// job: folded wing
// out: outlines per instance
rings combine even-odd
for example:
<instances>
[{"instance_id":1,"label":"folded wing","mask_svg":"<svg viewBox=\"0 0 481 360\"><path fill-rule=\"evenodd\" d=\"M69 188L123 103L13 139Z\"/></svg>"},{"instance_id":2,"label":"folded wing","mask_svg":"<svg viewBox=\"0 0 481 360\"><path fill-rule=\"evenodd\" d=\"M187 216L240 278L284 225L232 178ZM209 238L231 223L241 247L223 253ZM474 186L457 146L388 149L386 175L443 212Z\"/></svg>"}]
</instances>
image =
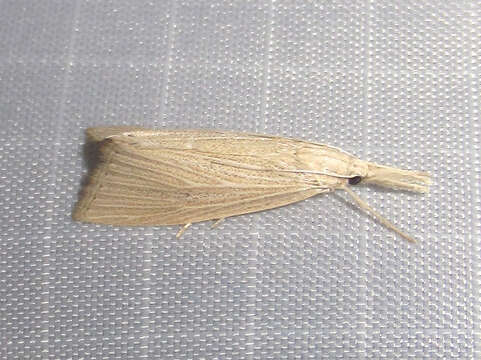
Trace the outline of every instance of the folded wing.
<instances>
[{"instance_id":1,"label":"folded wing","mask_svg":"<svg viewBox=\"0 0 481 360\"><path fill-rule=\"evenodd\" d=\"M89 138L101 141L101 159L95 170L90 174L88 183L84 189L74 211L74 219L89 222L119 225L165 225L182 224L221 218L274 208L298 201L332 189L324 183L320 183L317 175L301 172L290 172L302 167L295 155L302 142L281 138L211 131L157 131L117 128L89 129Z\"/></svg>"}]
</instances>

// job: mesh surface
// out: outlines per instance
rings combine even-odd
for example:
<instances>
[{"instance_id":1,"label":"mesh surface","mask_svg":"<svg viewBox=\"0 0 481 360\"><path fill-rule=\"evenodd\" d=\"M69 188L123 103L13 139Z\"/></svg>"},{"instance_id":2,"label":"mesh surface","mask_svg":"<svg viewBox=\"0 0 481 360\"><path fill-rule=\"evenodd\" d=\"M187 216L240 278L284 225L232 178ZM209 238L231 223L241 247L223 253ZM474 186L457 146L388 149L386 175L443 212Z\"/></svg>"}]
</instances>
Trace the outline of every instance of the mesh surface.
<instances>
[{"instance_id":1,"label":"mesh surface","mask_svg":"<svg viewBox=\"0 0 481 360\"><path fill-rule=\"evenodd\" d=\"M481 269L481 97L481 4L477 1L206 1L0 1L0 358L296 359L301 358L481 358L480 291ZM155 127L228 129L291 136L336 145L365 159L433 173L435 183L428 197L361 187L356 189L369 203L421 241L413 247L356 209L342 194L322 196L279 209L229 219L213 231L205 223L193 225L180 240L174 240L175 227L121 228L75 223L69 217L86 168L82 155L85 127L110 124L131 124Z\"/></svg>"}]
</instances>

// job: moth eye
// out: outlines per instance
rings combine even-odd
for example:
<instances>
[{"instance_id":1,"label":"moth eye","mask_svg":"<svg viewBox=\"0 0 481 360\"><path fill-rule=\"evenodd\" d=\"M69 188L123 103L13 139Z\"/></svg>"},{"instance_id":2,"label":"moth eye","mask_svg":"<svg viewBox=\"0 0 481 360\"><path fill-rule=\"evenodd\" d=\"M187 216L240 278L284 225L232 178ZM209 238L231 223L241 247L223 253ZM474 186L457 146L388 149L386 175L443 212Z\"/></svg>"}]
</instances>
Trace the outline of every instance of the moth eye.
<instances>
[{"instance_id":1,"label":"moth eye","mask_svg":"<svg viewBox=\"0 0 481 360\"><path fill-rule=\"evenodd\" d=\"M351 178L349 178L349 181L348 181L350 185L355 185L361 182L362 178L361 176L355 176Z\"/></svg>"}]
</instances>

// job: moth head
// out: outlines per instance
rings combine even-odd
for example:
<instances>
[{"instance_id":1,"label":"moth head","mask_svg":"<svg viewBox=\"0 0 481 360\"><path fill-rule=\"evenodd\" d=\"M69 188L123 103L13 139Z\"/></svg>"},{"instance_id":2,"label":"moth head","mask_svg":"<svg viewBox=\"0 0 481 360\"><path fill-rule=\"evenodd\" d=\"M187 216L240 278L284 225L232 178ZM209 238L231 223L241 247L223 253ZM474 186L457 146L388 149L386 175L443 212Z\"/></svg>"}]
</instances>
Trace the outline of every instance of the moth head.
<instances>
[{"instance_id":1,"label":"moth head","mask_svg":"<svg viewBox=\"0 0 481 360\"><path fill-rule=\"evenodd\" d=\"M368 163L368 168L367 175L358 181L352 177L349 181L351 184L351 181L358 183L359 182L374 184L394 189L411 191L423 193L429 192L429 186L432 182L428 173L419 171L406 170L387 166L380 165L373 163Z\"/></svg>"},{"instance_id":2,"label":"moth head","mask_svg":"<svg viewBox=\"0 0 481 360\"><path fill-rule=\"evenodd\" d=\"M349 185L355 185L359 184L362 180L362 177L358 175L348 178L348 181Z\"/></svg>"},{"instance_id":3,"label":"moth head","mask_svg":"<svg viewBox=\"0 0 481 360\"><path fill-rule=\"evenodd\" d=\"M302 163L304 167L321 174L339 178L349 179L357 177L363 178L367 175L368 171L367 163L355 157L336 148L325 146L318 146L314 147L304 146L296 152L297 157ZM351 184L355 180L349 180Z\"/></svg>"}]
</instances>

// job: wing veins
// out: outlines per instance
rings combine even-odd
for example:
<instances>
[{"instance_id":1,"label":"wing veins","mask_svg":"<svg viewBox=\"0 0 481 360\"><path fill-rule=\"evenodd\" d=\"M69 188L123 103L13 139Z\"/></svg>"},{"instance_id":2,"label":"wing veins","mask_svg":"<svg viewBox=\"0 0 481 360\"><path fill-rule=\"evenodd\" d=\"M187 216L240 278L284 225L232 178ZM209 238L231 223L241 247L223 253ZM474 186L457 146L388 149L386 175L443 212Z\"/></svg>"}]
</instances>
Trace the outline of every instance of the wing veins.
<instances>
[{"instance_id":1,"label":"wing veins","mask_svg":"<svg viewBox=\"0 0 481 360\"><path fill-rule=\"evenodd\" d=\"M228 203L224 203L221 205L215 204L203 206L195 206L191 205L185 206L178 210L169 213L165 213L164 216L166 218L171 217L178 214L183 212L187 208L191 210L203 208L212 210L212 208L217 207L215 210L226 208L235 205L239 205L244 203L255 202L264 199L274 198L279 196L298 193L309 190L315 190L312 188L304 188L296 191L289 191L271 194L237 201ZM134 219L142 218L147 216L150 217L154 217L163 213L161 212L158 212L147 215L144 214L140 215L136 215L132 216L124 215L127 217ZM321 193L326 192L332 189L328 188L318 188L326 191L318 192ZM112 217L110 216L102 216L105 217Z\"/></svg>"}]
</instances>

